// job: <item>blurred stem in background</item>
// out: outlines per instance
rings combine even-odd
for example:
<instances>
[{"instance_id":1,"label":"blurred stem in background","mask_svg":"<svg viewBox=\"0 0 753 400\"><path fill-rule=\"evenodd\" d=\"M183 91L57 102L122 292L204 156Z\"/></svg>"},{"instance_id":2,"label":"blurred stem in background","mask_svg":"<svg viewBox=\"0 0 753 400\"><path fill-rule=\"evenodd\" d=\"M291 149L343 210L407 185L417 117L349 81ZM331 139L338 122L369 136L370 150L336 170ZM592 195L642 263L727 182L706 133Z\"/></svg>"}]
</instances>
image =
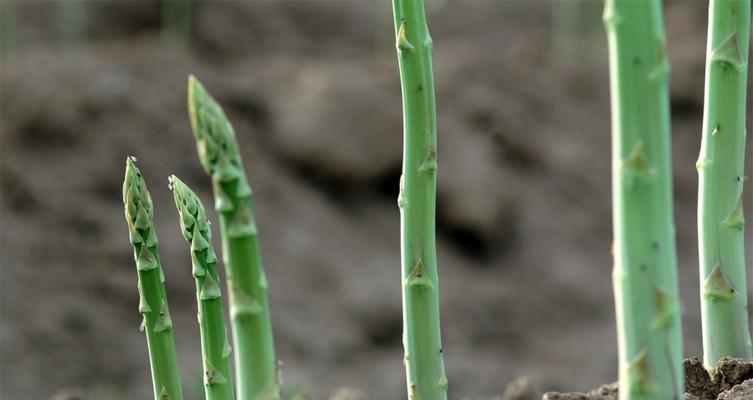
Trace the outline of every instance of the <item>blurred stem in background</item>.
<instances>
[{"instance_id":1,"label":"blurred stem in background","mask_svg":"<svg viewBox=\"0 0 753 400\"><path fill-rule=\"evenodd\" d=\"M552 15L551 38L553 56L555 60L568 62L581 61L582 56L590 54L603 46L595 46L593 41L602 40L599 16L602 10L602 3L594 0L552 0Z\"/></svg>"},{"instance_id":2,"label":"blurred stem in background","mask_svg":"<svg viewBox=\"0 0 753 400\"><path fill-rule=\"evenodd\" d=\"M678 292L675 235L673 216L668 79L669 67L660 0L606 0L604 18L609 45L612 128L614 269L613 274L618 336L620 400L659 400L680 399L683 395L682 341Z\"/></svg>"},{"instance_id":3,"label":"blurred stem in background","mask_svg":"<svg viewBox=\"0 0 753 400\"><path fill-rule=\"evenodd\" d=\"M192 2L189 0L161 0L162 33L165 41L171 44L187 48L190 44L192 9Z\"/></svg>"},{"instance_id":4,"label":"blurred stem in background","mask_svg":"<svg viewBox=\"0 0 753 400\"><path fill-rule=\"evenodd\" d=\"M5 0L0 0L0 55L5 59L13 54L14 49L15 11L15 6L13 1Z\"/></svg>"},{"instance_id":5,"label":"blurred stem in background","mask_svg":"<svg viewBox=\"0 0 753 400\"><path fill-rule=\"evenodd\" d=\"M727 356L751 359L751 340L749 331L745 255L743 203L743 190L745 162L747 65L749 45L751 10L751 0L711 0L709 11L703 129L701 149L697 165L699 175L698 224L704 360L706 369L713 369L720 358Z\"/></svg>"},{"instance_id":6,"label":"blurred stem in background","mask_svg":"<svg viewBox=\"0 0 753 400\"><path fill-rule=\"evenodd\" d=\"M444 369L440 327L439 292L435 235L437 152L436 111L432 63L432 40L428 30L423 0L393 0L394 25L402 91L404 135L403 165L398 200L401 216L401 255L403 286L403 314L405 359L409 400L446 400L448 384Z\"/></svg>"},{"instance_id":7,"label":"blurred stem in background","mask_svg":"<svg viewBox=\"0 0 753 400\"><path fill-rule=\"evenodd\" d=\"M58 18L59 30L62 38L65 43L71 45L79 45L84 43L86 38L87 24L87 19L86 2L82 0L58 0L57 4L58 10Z\"/></svg>"}]
</instances>

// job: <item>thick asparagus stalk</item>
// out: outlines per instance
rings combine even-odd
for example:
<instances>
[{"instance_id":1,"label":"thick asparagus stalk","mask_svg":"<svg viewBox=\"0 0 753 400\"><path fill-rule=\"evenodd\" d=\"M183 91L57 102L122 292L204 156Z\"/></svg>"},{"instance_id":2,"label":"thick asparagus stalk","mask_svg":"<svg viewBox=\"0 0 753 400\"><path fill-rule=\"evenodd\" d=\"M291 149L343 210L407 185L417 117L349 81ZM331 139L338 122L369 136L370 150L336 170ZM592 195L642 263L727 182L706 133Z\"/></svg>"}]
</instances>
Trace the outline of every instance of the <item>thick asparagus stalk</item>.
<instances>
[{"instance_id":1,"label":"thick asparagus stalk","mask_svg":"<svg viewBox=\"0 0 753 400\"><path fill-rule=\"evenodd\" d=\"M394 25L402 89L404 128L404 146L402 174L398 203L401 213L401 242L403 285L403 312L405 360L409 400L446 400L448 383L444 370L441 344L438 282L435 236L435 212L437 157L436 116L431 55L432 51L432 40L428 31L423 0L393 0Z\"/></svg>"},{"instance_id":2,"label":"thick asparagus stalk","mask_svg":"<svg viewBox=\"0 0 753 400\"><path fill-rule=\"evenodd\" d=\"M139 312L143 314L143 322L142 327L146 334L149 353L155 400L182 400L182 392L177 358L172 330L172 322L169 314L163 275L157 248L158 240L153 224L153 210L151 197L139 170L134 164L135 158L129 157L126 162L126 169L123 193L126 220L128 224L130 240L133 246L138 275L138 286L140 298Z\"/></svg>"},{"instance_id":3,"label":"thick asparagus stalk","mask_svg":"<svg viewBox=\"0 0 753 400\"><path fill-rule=\"evenodd\" d=\"M180 217L180 225L183 236L190 245L192 264L192 273L195 278L199 321L202 346L205 394L207 400L233 400L233 391L231 378L230 357L231 352L227 336L217 270L217 259L212 245L210 223L206 216L204 206L192 190L175 176L170 176L170 185Z\"/></svg>"},{"instance_id":4,"label":"thick asparagus stalk","mask_svg":"<svg viewBox=\"0 0 753 400\"><path fill-rule=\"evenodd\" d=\"M668 65L660 0L606 0L604 16L609 45L612 120L614 267L613 278L618 332L620 400L656 400L679 399L683 396L682 341L680 324L674 223L673 219L668 88Z\"/></svg>"},{"instance_id":5,"label":"thick asparagus stalk","mask_svg":"<svg viewBox=\"0 0 753 400\"><path fill-rule=\"evenodd\" d=\"M727 356L750 359L752 355L748 318L744 239L744 221L742 204L746 131L746 88L751 12L751 0L712 0L710 4L706 70L704 122L700 156L697 165L699 176L698 221L704 360L705 368L712 369L720 358Z\"/></svg>"},{"instance_id":6,"label":"thick asparagus stalk","mask_svg":"<svg viewBox=\"0 0 753 400\"><path fill-rule=\"evenodd\" d=\"M247 181L236 142L234 130L221 108L192 75L189 77L188 102L189 113L201 163L212 179L215 201L215 208L219 215L224 258L228 283L237 379L237 394L241 400L279 399L280 392L276 371L274 348L267 294L267 281L262 267L256 226L252 212L251 199L251 189Z\"/></svg>"}]
</instances>

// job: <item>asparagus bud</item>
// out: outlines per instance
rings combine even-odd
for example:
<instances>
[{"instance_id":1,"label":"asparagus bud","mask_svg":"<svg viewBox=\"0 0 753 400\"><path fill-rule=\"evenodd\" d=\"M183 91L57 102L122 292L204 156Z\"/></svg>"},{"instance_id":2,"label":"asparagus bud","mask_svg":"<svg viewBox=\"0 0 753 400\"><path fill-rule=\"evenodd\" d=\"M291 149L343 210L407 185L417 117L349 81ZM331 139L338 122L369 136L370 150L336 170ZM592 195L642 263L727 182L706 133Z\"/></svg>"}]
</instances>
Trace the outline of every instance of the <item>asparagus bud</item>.
<instances>
[{"instance_id":1,"label":"asparagus bud","mask_svg":"<svg viewBox=\"0 0 753 400\"><path fill-rule=\"evenodd\" d=\"M747 64L751 14L751 0L712 0L710 4L705 86L704 121L700 156L697 165L699 176L698 211L698 223L704 362L706 368L712 369L720 358L727 356L749 359L753 356L749 329L745 261L744 222L742 205L746 132L745 128Z\"/></svg>"},{"instance_id":2,"label":"asparagus bud","mask_svg":"<svg viewBox=\"0 0 753 400\"><path fill-rule=\"evenodd\" d=\"M423 0L393 0L394 24L402 90L404 127L404 143L403 164L398 203L401 213L401 243L402 251L404 347L408 394L410 400L446 400L448 383L444 370L440 330L438 282L435 235L435 213L437 158L436 116L431 55L432 51L432 40L428 31Z\"/></svg>"},{"instance_id":3,"label":"asparagus bud","mask_svg":"<svg viewBox=\"0 0 753 400\"><path fill-rule=\"evenodd\" d=\"M181 233L190 246L192 265L192 273L195 279L200 330L202 347L205 393L207 400L233 400L230 363L230 348L228 343L217 270L217 258L212 246L210 224L206 216L204 206L192 190L175 176L171 176L169 181L179 215Z\"/></svg>"},{"instance_id":4,"label":"asparagus bud","mask_svg":"<svg viewBox=\"0 0 753 400\"><path fill-rule=\"evenodd\" d=\"M201 163L205 170L211 176L215 201L215 208L219 215L220 227L229 293L237 378L237 393L239 398L248 400L279 399L280 391L277 378L273 339L267 293L267 283L262 266L256 226L252 211L251 196L252 192L244 171L233 128L219 105L206 91L199 81L191 75L188 87L188 109Z\"/></svg>"},{"instance_id":5,"label":"asparagus bud","mask_svg":"<svg viewBox=\"0 0 753 400\"><path fill-rule=\"evenodd\" d=\"M182 392L177 358L172 330L172 322L169 313L163 275L157 248L158 240L153 224L153 210L151 198L139 169L134 164L136 158L130 157L126 161L125 181L123 187L123 197L126 220L128 225L130 241L133 247L138 276L139 312L143 314L142 327L146 335L153 381L154 397L158 400L182 400Z\"/></svg>"},{"instance_id":6,"label":"asparagus bud","mask_svg":"<svg viewBox=\"0 0 753 400\"><path fill-rule=\"evenodd\" d=\"M665 47L665 35L660 0L606 0L604 18L609 44L612 120L614 267L613 281L615 296L618 335L620 400L659 400L678 399L683 396L682 341L679 311L676 253L672 203L668 77L669 68Z\"/></svg>"}]
</instances>

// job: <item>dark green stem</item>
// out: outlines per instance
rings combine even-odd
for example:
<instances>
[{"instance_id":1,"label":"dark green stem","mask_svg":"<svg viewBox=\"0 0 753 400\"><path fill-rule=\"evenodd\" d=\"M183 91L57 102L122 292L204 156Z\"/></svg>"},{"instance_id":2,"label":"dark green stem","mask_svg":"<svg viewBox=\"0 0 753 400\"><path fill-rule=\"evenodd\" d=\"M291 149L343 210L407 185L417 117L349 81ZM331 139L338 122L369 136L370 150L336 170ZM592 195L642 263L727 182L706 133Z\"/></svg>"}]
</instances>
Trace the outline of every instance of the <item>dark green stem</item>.
<instances>
[{"instance_id":1,"label":"dark green stem","mask_svg":"<svg viewBox=\"0 0 753 400\"><path fill-rule=\"evenodd\" d=\"M138 275L139 303L139 312L143 314L142 328L146 334L153 382L154 396L156 400L182 400L182 391L176 351L172 330L172 323L169 312L164 284L164 278L157 248L158 241L153 224L153 210L151 197L139 170L134 163L135 159L127 158L123 192L126 220L128 224L130 240L133 246Z\"/></svg>"},{"instance_id":2,"label":"dark green stem","mask_svg":"<svg viewBox=\"0 0 753 400\"><path fill-rule=\"evenodd\" d=\"M221 293L218 283L219 279L216 266L217 260L212 244L210 224L207 218L203 204L191 189L173 175L170 179L170 185L180 217L181 232L190 245L192 264L192 273L195 279L199 321L202 345L205 394L207 400L233 400L233 392L230 363L230 348L227 337Z\"/></svg>"},{"instance_id":3,"label":"dark green stem","mask_svg":"<svg viewBox=\"0 0 753 400\"><path fill-rule=\"evenodd\" d=\"M267 293L267 283L262 266L256 226L252 211L251 196L252 192L245 175L233 128L221 108L192 75L189 79L189 113L202 165L212 178L216 210L219 214L224 258L226 264L237 377L237 393L239 398L251 400L279 399L280 391L277 375L273 339Z\"/></svg>"}]
</instances>

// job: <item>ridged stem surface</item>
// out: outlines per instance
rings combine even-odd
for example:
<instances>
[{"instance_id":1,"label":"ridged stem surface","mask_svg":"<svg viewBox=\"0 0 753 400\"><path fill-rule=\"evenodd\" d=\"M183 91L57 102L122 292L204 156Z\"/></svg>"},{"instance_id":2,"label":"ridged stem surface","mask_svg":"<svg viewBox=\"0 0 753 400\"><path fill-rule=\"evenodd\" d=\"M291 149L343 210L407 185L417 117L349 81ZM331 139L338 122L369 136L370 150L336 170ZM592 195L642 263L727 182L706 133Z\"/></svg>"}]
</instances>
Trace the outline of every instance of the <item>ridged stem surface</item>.
<instances>
[{"instance_id":1,"label":"ridged stem surface","mask_svg":"<svg viewBox=\"0 0 753 400\"><path fill-rule=\"evenodd\" d=\"M224 259L228 284L237 386L236 392L239 399L254 400L279 399L280 395L267 293L267 283L262 265L255 221L252 211L251 196L252 192L243 168L233 128L219 105L192 75L189 79L188 99L189 113L201 163L212 179L216 210L219 215Z\"/></svg>"},{"instance_id":2,"label":"ridged stem surface","mask_svg":"<svg viewBox=\"0 0 753 400\"><path fill-rule=\"evenodd\" d=\"M752 355L748 318L747 292L745 260L743 201L744 164L746 132L746 92L751 10L751 0L711 0L709 10L703 131L700 156L697 165L699 176L698 219L699 255L704 353L704 365L711 370L720 358L727 356L750 359Z\"/></svg>"},{"instance_id":3,"label":"ridged stem surface","mask_svg":"<svg viewBox=\"0 0 753 400\"><path fill-rule=\"evenodd\" d=\"M133 246L138 275L139 311L143 316L142 328L146 335L153 383L154 397L158 400L182 400L182 391L178 363L164 283L164 277L161 266L157 246L158 242L156 232L153 226L153 210L151 197L140 172L134 163L133 157L126 160L126 169L123 193L126 220L128 224L130 241Z\"/></svg>"},{"instance_id":4,"label":"ridged stem surface","mask_svg":"<svg viewBox=\"0 0 753 400\"><path fill-rule=\"evenodd\" d=\"M612 128L614 269L613 273L618 337L620 400L660 400L681 399L683 395L682 342L679 310L675 235L673 218L668 85L668 65L660 0L606 0L604 18L609 44Z\"/></svg>"},{"instance_id":5,"label":"ridged stem surface","mask_svg":"<svg viewBox=\"0 0 753 400\"><path fill-rule=\"evenodd\" d=\"M205 396L206 400L234 400L230 362L231 349L228 342L217 270L217 258L212 245L210 224L206 216L204 206L192 190L176 177L171 176L170 185L180 217L181 232L190 246L192 265L192 274L195 279L203 361Z\"/></svg>"},{"instance_id":6,"label":"ridged stem surface","mask_svg":"<svg viewBox=\"0 0 753 400\"><path fill-rule=\"evenodd\" d=\"M437 154L436 117L432 63L432 40L428 31L423 0L393 0L394 26L402 89L404 136L403 164L398 203L401 214L401 251L403 286L404 361L406 370L409 400L446 400L448 384L444 369L440 330L440 321L435 229Z\"/></svg>"}]
</instances>

